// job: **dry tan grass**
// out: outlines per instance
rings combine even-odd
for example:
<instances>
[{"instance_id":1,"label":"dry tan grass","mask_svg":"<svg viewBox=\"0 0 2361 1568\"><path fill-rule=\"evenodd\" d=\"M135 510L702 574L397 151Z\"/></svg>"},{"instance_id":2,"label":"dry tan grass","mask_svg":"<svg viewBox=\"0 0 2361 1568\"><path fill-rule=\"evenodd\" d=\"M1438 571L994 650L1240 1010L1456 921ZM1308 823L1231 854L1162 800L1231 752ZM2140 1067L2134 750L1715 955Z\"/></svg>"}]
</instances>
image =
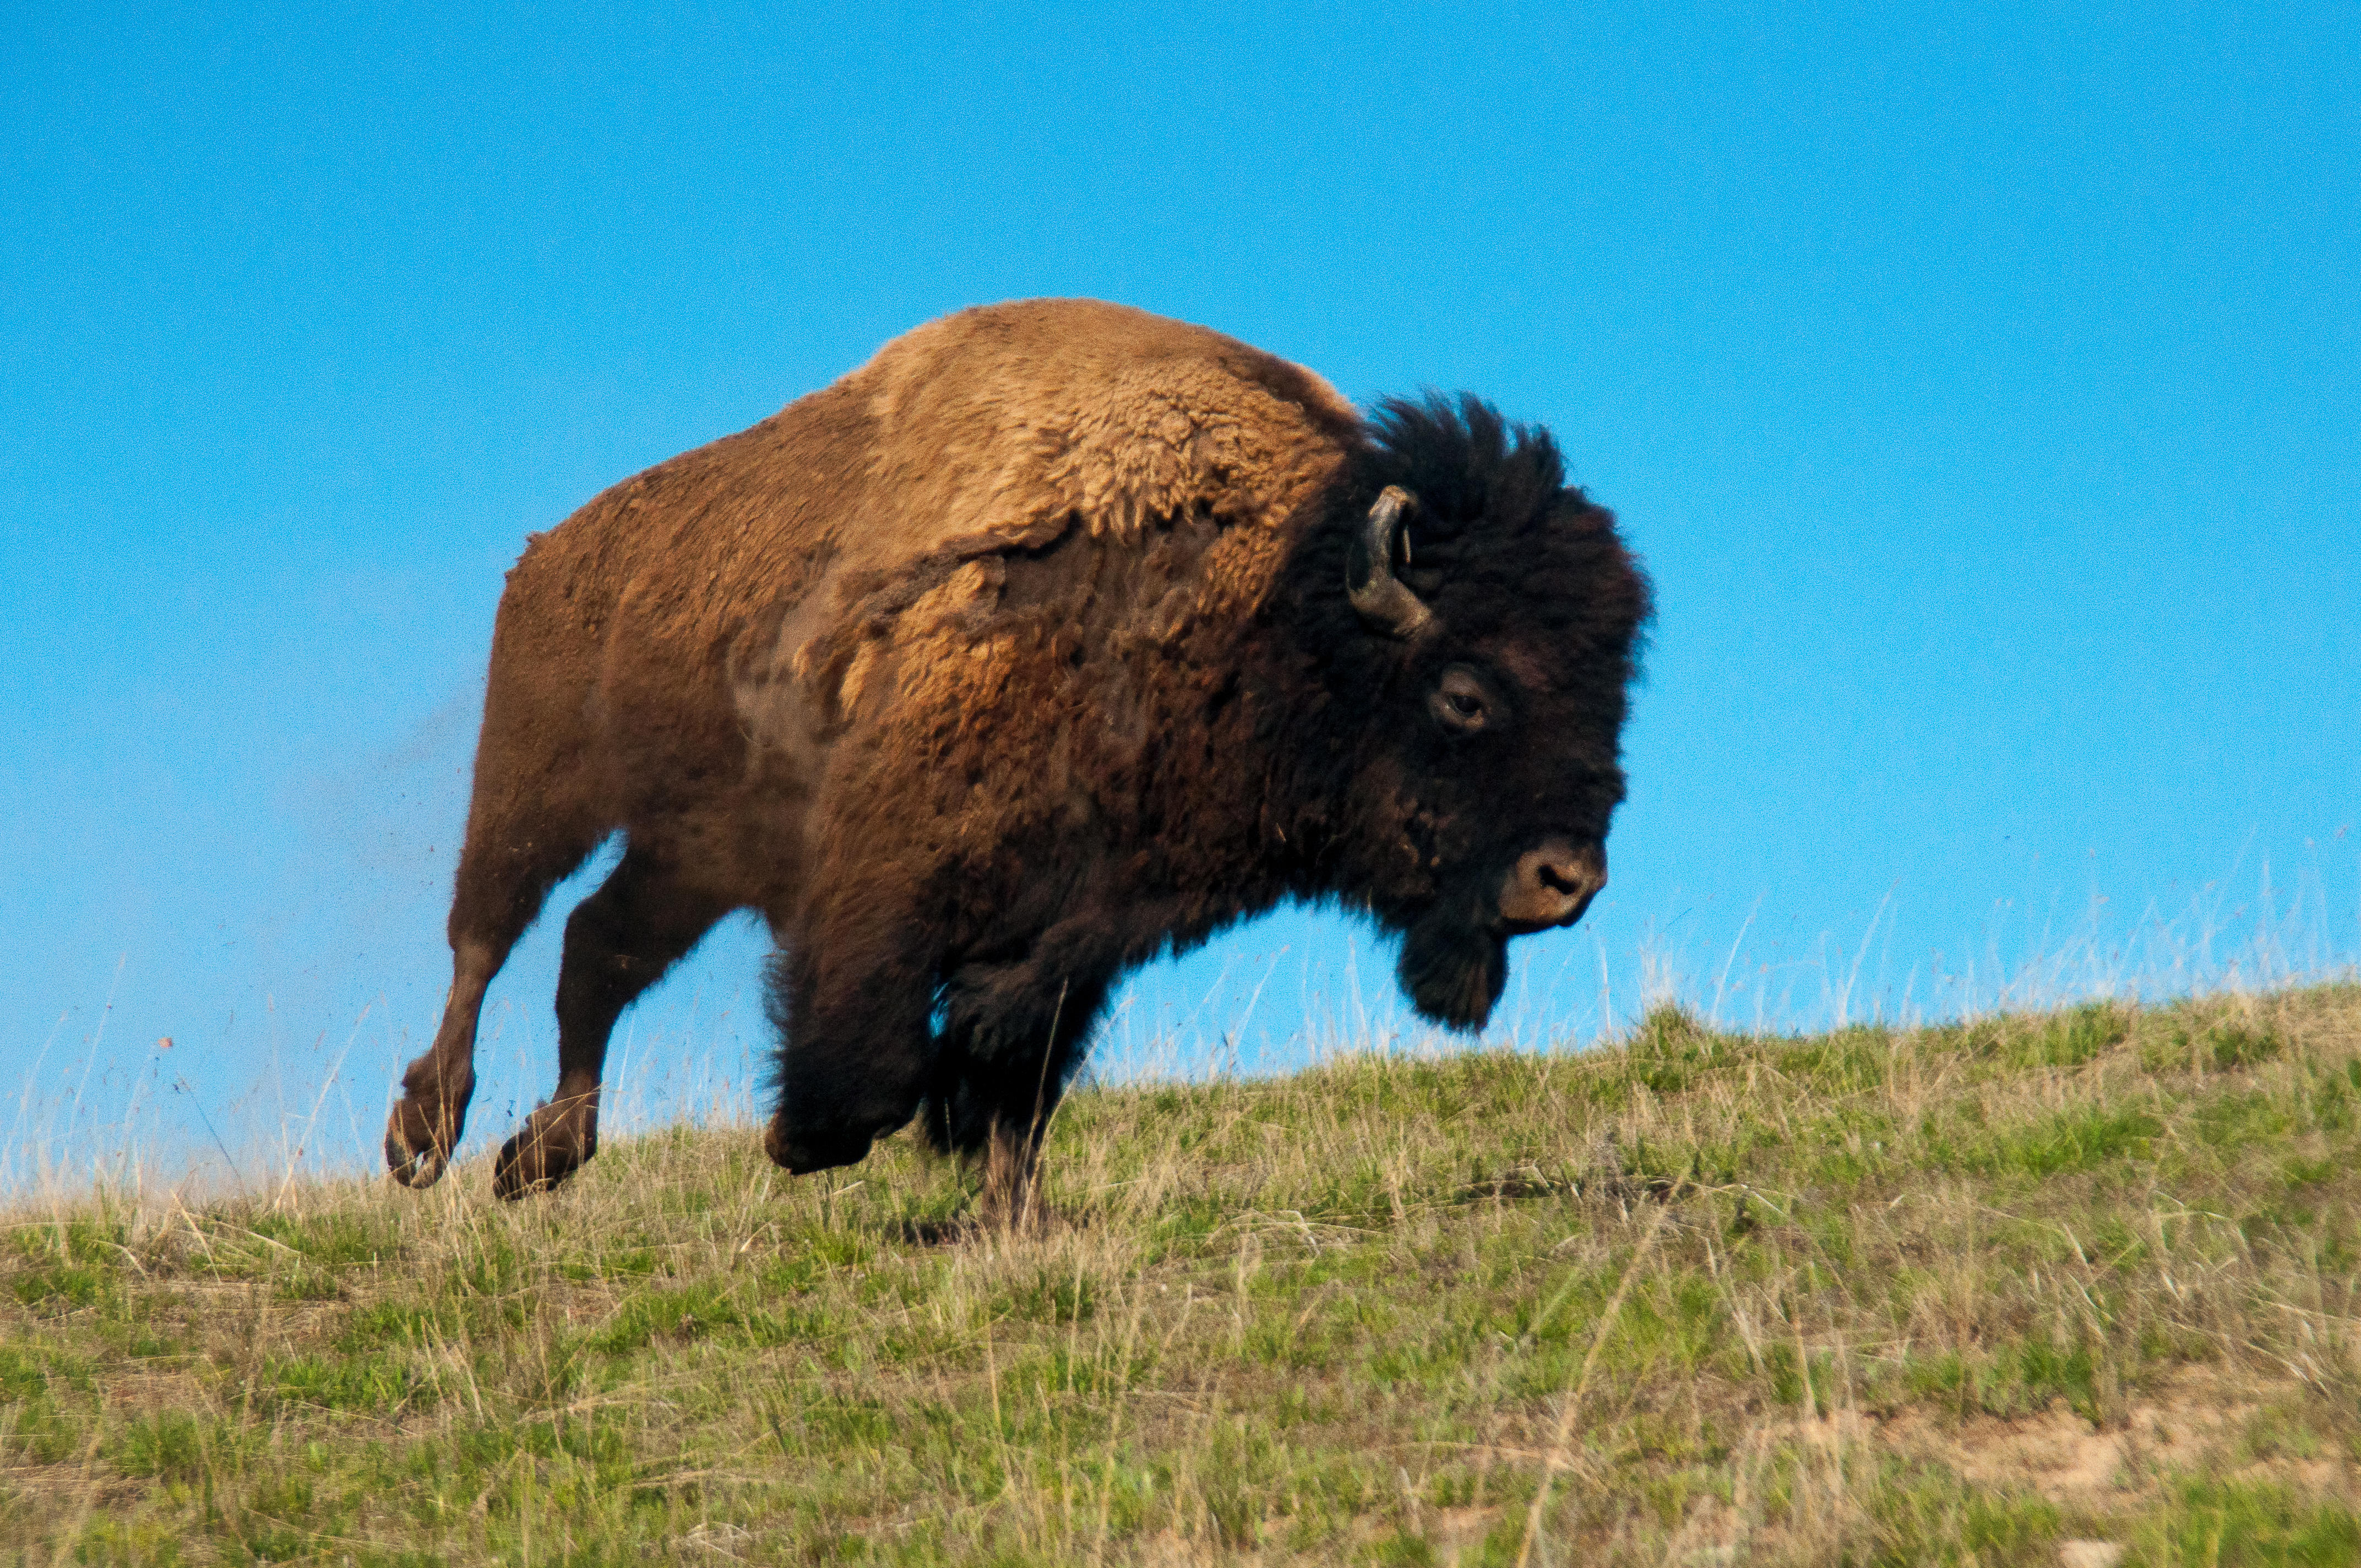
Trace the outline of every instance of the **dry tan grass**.
<instances>
[{"instance_id":1,"label":"dry tan grass","mask_svg":"<svg viewBox=\"0 0 2361 1568\"><path fill-rule=\"evenodd\" d=\"M350 1181L190 1206L156 1194L89 1193L9 1215L0 1371L0 1548L13 1561L680 1561L1763 1563L2226 1563L2361 1562L2361 988L2341 987L2146 1010L2103 1007L1939 1029L1748 1039L1658 1013L1623 1047L1572 1057L1352 1058L1287 1080L1082 1093L1054 1128L1047 1228L1015 1235L968 1227L961 1175L895 1139L857 1169L794 1182L763 1163L745 1130L677 1131L611 1146L577 1183L544 1201L497 1205L479 1158L425 1195Z\"/></svg>"}]
</instances>

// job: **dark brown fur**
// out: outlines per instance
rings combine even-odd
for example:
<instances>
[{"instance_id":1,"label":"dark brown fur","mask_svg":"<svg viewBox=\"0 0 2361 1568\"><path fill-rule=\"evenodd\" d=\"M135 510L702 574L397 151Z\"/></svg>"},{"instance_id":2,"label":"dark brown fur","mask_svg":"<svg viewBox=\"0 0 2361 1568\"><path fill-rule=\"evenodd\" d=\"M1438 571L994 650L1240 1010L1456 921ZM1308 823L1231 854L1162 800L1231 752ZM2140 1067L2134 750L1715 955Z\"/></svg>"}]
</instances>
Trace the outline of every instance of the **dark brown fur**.
<instances>
[{"instance_id":1,"label":"dark brown fur","mask_svg":"<svg viewBox=\"0 0 2361 1568\"><path fill-rule=\"evenodd\" d=\"M1604 875L1603 839L1622 788L1617 746L1648 589L1603 513L1565 486L1547 434L1506 427L1481 403L1388 404L1368 422L1312 373L1205 330L1093 302L1040 301L970 311L918 329L840 381L755 426L626 480L529 545L502 598L451 930L456 981L435 1046L407 1070L387 1137L395 1173L420 1186L438 1176L462 1129L482 992L555 883L620 828L623 861L569 919L558 992L558 1091L502 1149L495 1183L508 1196L560 1180L595 1150L599 1067L615 1017L727 912L755 907L773 927L781 1101L765 1147L792 1170L847 1163L917 1112L937 1147L991 1150L994 1201L1019 1202L1038 1129L1122 970L1288 898L1342 900L1404 933L1403 979L1421 1009L1448 1024L1478 1025L1500 992L1509 935L1575 917ZM1434 616L1414 637L1375 630L1346 599L1346 550L1386 485L1417 497L1401 577ZM1487 705L1476 732L1438 707L1450 671Z\"/></svg>"}]
</instances>

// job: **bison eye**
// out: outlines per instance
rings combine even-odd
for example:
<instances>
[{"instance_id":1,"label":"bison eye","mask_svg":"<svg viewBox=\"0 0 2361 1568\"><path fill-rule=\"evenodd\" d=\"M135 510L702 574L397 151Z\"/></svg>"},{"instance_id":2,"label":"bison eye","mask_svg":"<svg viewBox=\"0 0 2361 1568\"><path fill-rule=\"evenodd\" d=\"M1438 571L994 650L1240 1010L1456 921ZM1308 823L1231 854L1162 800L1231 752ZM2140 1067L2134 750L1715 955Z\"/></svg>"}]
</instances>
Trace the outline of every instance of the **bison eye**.
<instances>
[{"instance_id":1,"label":"bison eye","mask_svg":"<svg viewBox=\"0 0 2361 1568\"><path fill-rule=\"evenodd\" d=\"M1430 709L1445 728L1464 734L1484 729L1492 718L1492 703L1481 680L1466 666L1454 665L1444 672L1430 699Z\"/></svg>"}]
</instances>

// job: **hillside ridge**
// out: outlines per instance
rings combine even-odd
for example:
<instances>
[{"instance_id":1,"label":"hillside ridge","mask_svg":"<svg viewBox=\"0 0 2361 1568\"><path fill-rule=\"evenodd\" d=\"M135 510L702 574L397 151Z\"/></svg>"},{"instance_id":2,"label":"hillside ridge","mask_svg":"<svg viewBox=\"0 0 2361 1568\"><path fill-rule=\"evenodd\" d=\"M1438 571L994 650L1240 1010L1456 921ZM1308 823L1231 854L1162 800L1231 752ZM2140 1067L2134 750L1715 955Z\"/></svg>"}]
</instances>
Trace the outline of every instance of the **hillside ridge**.
<instances>
[{"instance_id":1,"label":"hillside ridge","mask_svg":"<svg viewBox=\"0 0 2361 1568\"><path fill-rule=\"evenodd\" d=\"M1045 1168L1050 1219L1034 1233L983 1231L965 1218L974 1178L895 1137L856 1168L794 1180L764 1162L749 1129L682 1127L614 1142L566 1190L517 1206L494 1202L481 1157L423 1195L372 1181L305 1181L215 1202L104 1190L21 1203L0 1219L0 1563L1337 1562L1417 1563L2355 1563L2361 1541L2361 985L2137 1006L2107 1003L1932 1027L1748 1037L1660 1009L1613 1047L1577 1054L1343 1057L1288 1079L1083 1090L1059 1112Z\"/></svg>"}]
</instances>

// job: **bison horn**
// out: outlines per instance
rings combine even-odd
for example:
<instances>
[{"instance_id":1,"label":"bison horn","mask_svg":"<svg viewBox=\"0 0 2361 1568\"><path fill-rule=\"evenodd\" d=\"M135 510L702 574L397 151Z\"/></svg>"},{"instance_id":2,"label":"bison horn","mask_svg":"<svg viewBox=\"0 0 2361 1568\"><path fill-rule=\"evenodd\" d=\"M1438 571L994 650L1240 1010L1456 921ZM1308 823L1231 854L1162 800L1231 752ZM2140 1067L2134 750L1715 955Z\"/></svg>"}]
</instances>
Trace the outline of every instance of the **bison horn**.
<instances>
[{"instance_id":1,"label":"bison horn","mask_svg":"<svg viewBox=\"0 0 2361 1568\"><path fill-rule=\"evenodd\" d=\"M1404 544L1403 515L1415 499L1400 487L1388 486L1378 497L1347 551L1346 584L1352 606L1372 628L1395 638L1409 638L1433 620L1432 611L1392 572L1398 545Z\"/></svg>"}]
</instances>

